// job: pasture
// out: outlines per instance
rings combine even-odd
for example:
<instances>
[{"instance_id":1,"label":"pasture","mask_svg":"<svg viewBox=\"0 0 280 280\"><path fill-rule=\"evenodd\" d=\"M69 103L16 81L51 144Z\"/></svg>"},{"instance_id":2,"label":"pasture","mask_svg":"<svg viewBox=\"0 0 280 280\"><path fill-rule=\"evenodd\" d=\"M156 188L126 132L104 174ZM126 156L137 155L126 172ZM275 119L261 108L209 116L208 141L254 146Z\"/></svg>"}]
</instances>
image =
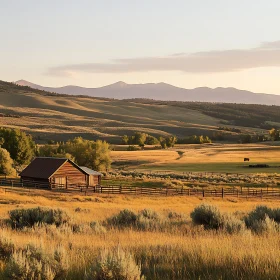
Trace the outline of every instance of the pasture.
<instances>
[{"instance_id":1,"label":"pasture","mask_svg":"<svg viewBox=\"0 0 280 280\"><path fill-rule=\"evenodd\" d=\"M63 260L59 260L66 272L63 277L58 279L97 279L95 278L84 278L85 273L96 260L99 254L105 250L113 251L118 248L132 255L144 276L149 279L277 279L280 270L279 263L279 251L277 247L280 241L278 232L271 231L261 234L257 234L247 230L230 234L224 231L206 230L199 226L192 225L190 214L193 209L202 203L207 203L218 207L221 212L241 218L258 205L262 204L275 208L280 204L276 200L254 200L209 198L205 199L192 197L144 197L104 195L82 196L75 194L60 194L49 191L35 190L31 192L21 189L5 192L0 188L1 199L0 216L2 223L0 230L0 253L1 257L0 274L1 279L5 279L7 263L7 259L3 258L3 252L8 253L7 244L11 244L16 252L28 246L38 247L45 257L50 256L59 248ZM57 227L53 225L34 224L34 226L16 230L5 224L5 219L9 219L8 211L15 209L24 209L33 208L38 206L51 209L59 208L70 216L69 224ZM101 226L104 222L126 208L136 213L144 209L148 209L160 217L163 226L142 228L110 226ZM100 223L100 228L94 228L89 225ZM21 270L25 268L24 263Z\"/></svg>"},{"instance_id":2,"label":"pasture","mask_svg":"<svg viewBox=\"0 0 280 280\"><path fill-rule=\"evenodd\" d=\"M148 171L185 172L205 172L228 173L278 173L280 169L280 147L271 142L263 144L217 144L189 145L177 145L173 148L165 150L151 150L129 151L112 151L111 154L114 168L126 170ZM248 168L253 164L268 164L271 168ZM244 158L250 158L250 162L244 162Z\"/></svg>"}]
</instances>

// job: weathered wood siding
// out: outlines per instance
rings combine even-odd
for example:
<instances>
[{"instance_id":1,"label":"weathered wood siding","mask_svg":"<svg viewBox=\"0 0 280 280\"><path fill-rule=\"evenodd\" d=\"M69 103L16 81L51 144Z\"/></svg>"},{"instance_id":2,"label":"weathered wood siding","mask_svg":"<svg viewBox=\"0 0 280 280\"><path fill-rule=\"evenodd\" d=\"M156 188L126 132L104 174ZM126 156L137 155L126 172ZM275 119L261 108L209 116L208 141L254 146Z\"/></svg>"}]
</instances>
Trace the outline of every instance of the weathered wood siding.
<instances>
[{"instance_id":1,"label":"weathered wood siding","mask_svg":"<svg viewBox=\"0 0 280 280\"><path fill-rule=\"evenodd\" d=\"M66 178L67 185L80 184L86 184L87 180L86 175L80 170L75 166L70 163L71 162L67 162L62 166L53 174L51 178L51 182L53 183L58 180L54 179L57 178Z\"/></svg>"},{"instance_id":2,"label":"weathered wood siding","mask_svg":"<svg viewBox=\"0 0 280 280\"><path fill-rule=\"evenodd\" d=\"M99 185L101 180L101 176L97 175L89 175L89 186L94 186Z\"/></svg>"}]
</instances>

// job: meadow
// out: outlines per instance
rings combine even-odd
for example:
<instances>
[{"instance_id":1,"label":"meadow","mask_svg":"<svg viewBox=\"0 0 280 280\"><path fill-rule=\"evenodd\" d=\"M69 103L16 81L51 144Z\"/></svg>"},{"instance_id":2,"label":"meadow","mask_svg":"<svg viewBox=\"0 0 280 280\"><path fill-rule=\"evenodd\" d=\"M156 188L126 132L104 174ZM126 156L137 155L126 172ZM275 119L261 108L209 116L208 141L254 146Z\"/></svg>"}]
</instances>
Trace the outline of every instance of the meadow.
<instances>
[{"instance_id":1,"label":"meadow","mask_svg":"<svg viewBox=\"0 0 280 280\"><path fill-rule=\"evenodd\" d=\"M270 224L260 233L244 228L235 232L230 233L224 230L205 229L201 226L195 226L189 217L194 208L204 203L217 207L222 212L242 219L253 209L260 204L275 208L279 205L278 200L269 200L217 199L206 199L191 197L155 197L113 196L107 195L81 196L74 194L60 194L49 191L39 190L28 191L20 189L16 189L5 192L1 188L0 209L1 226L0 235L1 279L7 279L11 265L25 271L26 266L31 265L18 256L19 252L24 252L26 246L38 250L44 258L42 262L59 251L59 267L63 273L59 276L41 279L116 279L118 278L100 278L93 276L85 276L90 269L98 260L100 253L122 251L129 264L129 268L136 265L146 279L278 279L280 270L279 263L280 253L279 249L280 239L278 229ZM39 224L15 229L5 223L9 216L8 212L15 209L25 209L39 207L51 209L60 209L70 217L68 223L60 226ZM137 214L145 209L149 215L156 215L161 220L149 220L144 223L144 227L137 228L130 224L119 227L105 222L115 217L124 209L128 209ZM140 278L127 277L118 279L140 279ZM18 276L12 279L25 279ZM8 258L12 258L12 265ZM49 266L54 269L51 262Z\"/></svg>"},{"instance_id":2,"label":"meadow","mask_svg":"<svg viewBox=\"0 0 280 280\"><path fill-rule=\"evenodd\" d=\"M219 143L195 145L177 145L173 148L165 150L150 150L128 151L123 151L113 150L111 154L113 162L113 167L126 170L159 171L186 172L194 172L241 173L278 173L280 164L280 147L271 142L257 144L223 144ZM248 168L253 164L267 164L271 166L270 168L261 169ZM249 158L250 162L244 162L244 158Z\"/></svg>"}]
</instances>

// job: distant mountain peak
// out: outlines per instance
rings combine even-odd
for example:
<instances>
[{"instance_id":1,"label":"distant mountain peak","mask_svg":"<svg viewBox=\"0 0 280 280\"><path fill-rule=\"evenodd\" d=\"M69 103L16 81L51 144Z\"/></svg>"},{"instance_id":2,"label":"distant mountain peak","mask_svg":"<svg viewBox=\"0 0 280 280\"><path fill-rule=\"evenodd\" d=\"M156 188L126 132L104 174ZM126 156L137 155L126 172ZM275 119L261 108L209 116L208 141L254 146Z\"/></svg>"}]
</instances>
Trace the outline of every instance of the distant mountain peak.
<instances>
[{"instance_id":1,"label":"distant mountain peak","mask_svg":"<svg viewBox=\"0 0 280 280\"><path fill-rule=\"evenodd\" d=\"M126 87L128 84L122 81L118 81L118 82L111 84L110 86L122 87Z\"/></svg>"},{"instance_id":2,"label":"distant mountain peak","mask_svg":"<svg viewBox=\"0 0 280 280\"><path fill-rule=\"evenodd\" d=\"M163 82L155 83L128 84L122 81L117 82L109 85L97 88L87 88L79 86L49 87L45 87L35 84L22 79L14 83L23 86L28 86L32 88L63 94L78 95L86 95L96 97L122 99L131 99L138 98L159 100L168 101L182 101L232 103L257 104L276 105L280 105L280 96L270 94L256 93L244 90L240 90L232 87L219 87L215 88L203 87L199 87L192 89L187 89L174 86Z\"/></svg>"},{"instance_id":3,"label":"distant mountain peak","mask_svg":"<svg viewBox=\"0 0 280 280\"><path fill-rule=\"evenodd\" d=\"M23 86L30 86L28 85L33 84L25 80L22 79L17 81L16 80L15 84Z\"/></svg>"}]
</instances>

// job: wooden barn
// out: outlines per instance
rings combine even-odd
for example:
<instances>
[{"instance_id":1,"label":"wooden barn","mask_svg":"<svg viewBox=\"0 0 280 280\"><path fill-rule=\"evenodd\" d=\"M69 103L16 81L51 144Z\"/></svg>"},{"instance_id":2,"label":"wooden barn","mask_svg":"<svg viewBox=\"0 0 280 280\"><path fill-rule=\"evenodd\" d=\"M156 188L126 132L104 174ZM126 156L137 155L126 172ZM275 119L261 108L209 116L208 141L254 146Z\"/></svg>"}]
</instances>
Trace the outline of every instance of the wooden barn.
<instances>
[{"instance_id":1,"label":"wooden barn","mask_svg":"<svg viewBox=\"0 0 280 280\"><path fill-rule=\"evenodd\" d=\"M37 157L20 173L21 180L24 182L37 182L39 186L54 188L59 186L67 188L73 186L95 186L101 184L101 173L97 172L85 167L80 167L72 161L68 159L64 158Z\"/></svg>"}]
</instances>

